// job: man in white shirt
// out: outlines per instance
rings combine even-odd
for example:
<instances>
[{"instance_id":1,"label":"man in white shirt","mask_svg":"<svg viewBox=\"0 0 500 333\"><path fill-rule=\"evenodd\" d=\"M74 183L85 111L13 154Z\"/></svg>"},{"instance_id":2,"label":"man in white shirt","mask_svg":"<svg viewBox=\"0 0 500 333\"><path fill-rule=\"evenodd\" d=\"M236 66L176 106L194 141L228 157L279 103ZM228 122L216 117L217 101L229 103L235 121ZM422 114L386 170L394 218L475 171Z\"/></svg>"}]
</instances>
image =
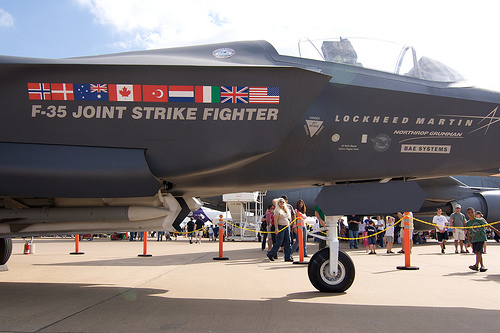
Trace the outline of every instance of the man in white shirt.
<instances>
[{"instance_id":1,"label":"man in white shirt","mask_svg":"<svg viewBox=\"0 0 500 333\"><path fill-rule=\"evenodd\" d=\"M441 248L441 253L445 254L445 244L448 239L447 226L446 228L447 219L442 214L442 209L438 207L437 211L437 215L433 217L433 222L436 226L436 232L437 238Z\"/></svg>"}]
</instances>

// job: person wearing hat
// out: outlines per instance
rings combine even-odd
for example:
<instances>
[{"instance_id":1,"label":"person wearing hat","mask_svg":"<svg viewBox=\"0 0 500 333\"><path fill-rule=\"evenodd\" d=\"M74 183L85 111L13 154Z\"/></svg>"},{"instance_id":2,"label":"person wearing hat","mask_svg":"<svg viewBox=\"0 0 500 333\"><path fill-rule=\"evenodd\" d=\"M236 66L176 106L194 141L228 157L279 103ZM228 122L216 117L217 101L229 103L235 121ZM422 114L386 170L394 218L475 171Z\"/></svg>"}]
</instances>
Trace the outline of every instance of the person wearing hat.
<instances>
[{"instance_id":1,"label":"person wearing hat","mask_svg":"<svg viewBox=\"0 0 500 333\"><path fill-rule=\"evenodd\" d=\"M465 229L461 229L465 226L466 219L465 215L461 211L461 207L458 203L454 208L454 212L450 216L450 224L453 228L453 233L455 249L455 253L459 253L458 250L458 244L460 244L460 253L466 253L470 252L466 249L464 250L465 233Z\"/></svg>"}]
</instances>

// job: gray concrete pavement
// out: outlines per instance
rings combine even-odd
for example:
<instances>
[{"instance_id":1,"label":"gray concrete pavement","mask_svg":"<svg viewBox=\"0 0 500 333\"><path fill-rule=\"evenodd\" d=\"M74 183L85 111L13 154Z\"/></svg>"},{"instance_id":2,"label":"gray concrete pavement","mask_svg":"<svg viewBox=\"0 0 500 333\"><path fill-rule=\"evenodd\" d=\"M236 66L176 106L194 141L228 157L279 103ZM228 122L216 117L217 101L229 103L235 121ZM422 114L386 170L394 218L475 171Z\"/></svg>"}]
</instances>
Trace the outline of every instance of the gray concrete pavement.
<instances>
[{"instance_id":1,"label":"gray concrete pavement","mask_svg":"<svg viewBox=\"0 0 500 333\"><path fill-rule=\"evenodd\" d=\"M35 239L35 254L23 255L23 240L14 239L14 252L7 266L9 270L0 272L0 332L260 332L272 330L283 331L340 332L387 332L442 331L446 332L497 331L500 323L499 299L500 267L500 244L489 241L484 264L490 269L484 273L469 271L468 266L474 263L474 254L454 254L450 243L446 255L440 254L438 243L416 246L412 255L412 265L421 268L416 271L397 271L396 266L404 265L404 255L386 255L384 249L377 250L379 255L367 255L364 250L346 250L356 264L356 278L351 288L342 294L328 294L317 292L307 279L307 265L294 265L281 260L270 262L256 242L224 242L224 254L230 260L214 262L213 257L218 256L218 243L208 242L190 245L184 237L176 241L158 242L150 238L148 250L152 257L141 258L142 242L100 240L80 242L80 249L85 255L69 255L74 249L74 241L70 239Z\"/></svg>"}]
</instances>

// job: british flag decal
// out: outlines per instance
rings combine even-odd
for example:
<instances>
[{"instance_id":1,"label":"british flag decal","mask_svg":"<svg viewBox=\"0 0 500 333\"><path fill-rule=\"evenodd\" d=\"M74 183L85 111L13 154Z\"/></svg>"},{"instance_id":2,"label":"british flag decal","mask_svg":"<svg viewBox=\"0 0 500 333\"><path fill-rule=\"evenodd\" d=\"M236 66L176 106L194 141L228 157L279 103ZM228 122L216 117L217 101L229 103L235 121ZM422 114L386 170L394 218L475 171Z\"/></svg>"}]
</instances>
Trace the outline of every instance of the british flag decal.
<instances>
[{"instance_id":1,"label":"british flag decal","mask_svg":"<svg viewBox=\"0 0 500 333\"><path fill-rule=\"evenodd\" d=\"M248 86L221 86L220 102L223 103L248 103Z\"/></svg>"}]
</instances>

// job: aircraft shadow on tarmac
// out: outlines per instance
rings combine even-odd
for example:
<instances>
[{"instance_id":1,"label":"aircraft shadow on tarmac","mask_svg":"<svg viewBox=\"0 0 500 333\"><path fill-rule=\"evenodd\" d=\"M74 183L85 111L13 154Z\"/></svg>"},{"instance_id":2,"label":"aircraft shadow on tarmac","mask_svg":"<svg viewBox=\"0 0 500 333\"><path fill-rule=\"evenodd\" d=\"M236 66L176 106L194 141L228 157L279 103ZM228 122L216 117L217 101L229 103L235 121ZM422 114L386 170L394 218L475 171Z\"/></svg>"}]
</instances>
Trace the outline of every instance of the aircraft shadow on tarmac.
<instances>
[{"instance_id":1,"label":"aircraft shadow on tarmac","mask_svg":"<svg viewBox=\"0 0 500 333\"><path fill-rule=\"evenodd\" d=\"M175 265L182 265L194 263L206 263L211 262L215 264L221 263L212 259L218 256L218 252L211 251L209 252L202 252L164 255L153 255L150 257L137 257L113 259L104 259L85 261L79 261L43 264L33 264L43 266L142 266L151 267ZM224 250L224 256L229 258L233 257L238 259L226 261L223 264L232 265L256 264L269 261L266 256L266 252L259 249L253 250L242 249L240 250ZM284 264L281 252L275 266L278 268L299 267L288 263L285 267L278 263Z\"/></svg>"},{"instance_id":2,"label":"aircraft shadow on tarmac","mask_svg":"<svg viewBox=\"0 0 500 333\"><path fill-rule=\"evenodd\" d=\"M145 288L122 288L113 286L85 284L35 283L7 283L0 283L2 312L0 324L0 331L48 332L53 331L79 332L83 331L146 332L156 331L191 332L218 332L222 331L259 332L279 324L280 331L297 331L308 330L316 332L359 332L369 328L374 332L432 331L470 332L480 326L483 331L495 331L497 324L495 320L484 320L488 318L495 318L500 314L499 310L483 310L464 307L419 307L380 305L354 305L338 304L346 294L333 296L337 304L324 304L333 295L316 292L292 293L283 297L259 301L249 300L223 300L196 298L168 298L168 290ZM321 298L323 303L314 303L316 298Z\"/></svg>"}]
</instances>

